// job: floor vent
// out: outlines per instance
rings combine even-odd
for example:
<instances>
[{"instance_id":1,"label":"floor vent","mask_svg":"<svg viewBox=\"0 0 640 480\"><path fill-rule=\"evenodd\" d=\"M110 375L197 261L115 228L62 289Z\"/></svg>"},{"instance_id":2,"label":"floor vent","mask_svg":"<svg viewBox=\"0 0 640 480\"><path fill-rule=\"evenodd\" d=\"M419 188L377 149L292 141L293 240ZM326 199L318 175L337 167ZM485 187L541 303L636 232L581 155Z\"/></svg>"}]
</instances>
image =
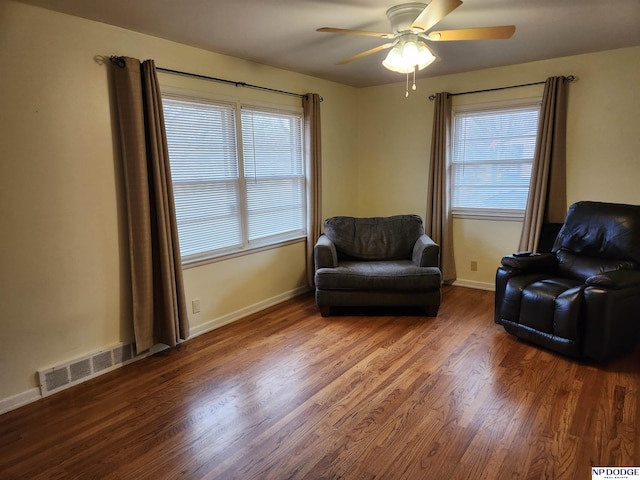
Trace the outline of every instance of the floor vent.
<instances>
[{"instance_id":1,"label":"floor vent","mask_svg":"<svg viewBox=\"0 0 640 480\"><path fill-rule=\"evenodd\" d=\"M44 397L85 381L162 350L167 347L163 345L159 345L139 355L135 355L134 344L120 344L109 349L96 352L91 354L48 369L38 371L41 394Z\"/></svg>"}]
</instances>

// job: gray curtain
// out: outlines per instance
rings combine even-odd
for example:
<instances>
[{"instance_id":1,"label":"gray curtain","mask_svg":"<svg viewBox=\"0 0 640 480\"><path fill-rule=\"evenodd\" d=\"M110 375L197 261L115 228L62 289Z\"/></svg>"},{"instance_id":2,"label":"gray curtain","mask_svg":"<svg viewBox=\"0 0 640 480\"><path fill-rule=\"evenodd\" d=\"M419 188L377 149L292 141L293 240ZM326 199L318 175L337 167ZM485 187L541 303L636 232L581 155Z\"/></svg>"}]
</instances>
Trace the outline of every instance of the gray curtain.
<instances>
[{"instance_id":1,"label":"gray curtain","mask_svg":"<svg viewBox=\"0 0 640 480\"><path fill-rule=\"evenodd\" d=\"M566 127L567 105L567 84L565 76L547 78L545 84L542 101L537 139L530 186L521 237L518 250L524 251L538 252L541 233L545 224L563 223L567 211L566 188Z\"/></svg>"},{"instance_id":2,"label":"gray curtain","mask_svg":"<svg viewBox=\"0 0 640 480\"><path fill-rule=\"evenodd\" d=\"M304 123L305 155L307 166L307 233L306 246L307 282L310 287L314 286L314 275L313 248L321 232L322 218L321 208L322 204L321 189L321 128L320 107L321 97L317 94L308 93L303 97Z\"/></svg>"},{"instance_id":3,"label":"gray curtain","mask_svg":"<svg viewBox=\"0 0 640 480\"><path fill-rule=\"evenodd\" d=\"M436 93L431 148L427 208L427 220L425 226L425 231L440 247L440 264L443 282L450 283L456 280L456 273L453 248L452 224L449 201L449 192L447 176L447 157L450 145L451 127L451 96L447 93Z\"/></svg>"},{"instance_id":4,"label":"gray curtain","mask_svg":"<svg viewBox=\"0 0 640 480\"><path fill-rule=\"evenodd\" d=\"M111 60L114 65L114 77L125 179L125 189L128 221L133 309L133 319L136 349L140 353L159 343L174 346L189 335L189 330L183 283L177 228L163 113L159 86L153 61L147 60L141 64L138 59L119 57Z\"/></svg>"}]
</instances>

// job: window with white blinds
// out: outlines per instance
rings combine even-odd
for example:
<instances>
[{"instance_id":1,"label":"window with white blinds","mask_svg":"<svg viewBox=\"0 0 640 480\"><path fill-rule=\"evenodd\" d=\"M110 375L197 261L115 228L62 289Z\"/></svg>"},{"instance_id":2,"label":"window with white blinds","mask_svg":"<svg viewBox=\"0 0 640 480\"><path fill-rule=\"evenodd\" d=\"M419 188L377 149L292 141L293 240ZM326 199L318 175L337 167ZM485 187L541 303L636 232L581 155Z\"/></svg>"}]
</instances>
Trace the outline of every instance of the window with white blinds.
<instances>
[{"instance_id":1,"label":"window with white blinds","mask_svg":"<svg viewBox=\"0 0 640 480\"><path fill-rule=\"evenodd\" d=\"M163 104L182 261L188 263L304 236L306 220L304 163L302 141L302 118L300 113L271 110L231 103L224 103L163 93Z\"/></svg>"},{"instance_id":2,"label":"window with white blinds","mask_svg":"<svg viewBox=\"0 0 640 480\"><path fill-rule=\"evenodd\" d=\"M291 233L303 234L305 226L305 178L302 139L302 124L300 116L275 112L263 111L250 107L242 107L242 137L248 220L248 239L249 243L276 235Z\"/></svg>"},{"instance_id":3,"label":"window with white blinds","mask_svg":"<svg viewBox=\"0 0 640 480\"><path fill-rule=\"evenodd\" d=\"M474 215L511 218L520 218L524 215L530 181L537 134L540 105L529 101L525 104L490 106L465 110L455 110L453 116L453 145L450 165L452 198L451 199L452 211L453 215Z\"/></svg>"}]
</instances>

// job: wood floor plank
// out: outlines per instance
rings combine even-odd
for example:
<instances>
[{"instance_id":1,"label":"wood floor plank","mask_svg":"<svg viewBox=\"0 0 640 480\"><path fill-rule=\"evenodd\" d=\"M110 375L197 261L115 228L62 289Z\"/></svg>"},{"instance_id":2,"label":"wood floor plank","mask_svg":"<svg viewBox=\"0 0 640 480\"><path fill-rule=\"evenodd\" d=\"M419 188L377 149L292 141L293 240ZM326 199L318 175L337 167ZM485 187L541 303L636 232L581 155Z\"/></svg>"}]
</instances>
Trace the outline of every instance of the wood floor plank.
<instances>
[{"instance_id":1,"label":"wood floor plank","mask_svg":"<svg viewBox=\"0 0 640 480\"><path fill-rule=\"evenodd\" d=\"M493 292L445 286L439 315L432 319L404 309L348 310L327 318L321 317L311 295L304 295L188 341L175 348L134 363L47 398L0 416L0 478L5 479L271 479L417 480L432 479L589 479L591 466L640 466L640 349L604 365L575 361L517 340L493 322Z\"/></svg>"}]
</instances>

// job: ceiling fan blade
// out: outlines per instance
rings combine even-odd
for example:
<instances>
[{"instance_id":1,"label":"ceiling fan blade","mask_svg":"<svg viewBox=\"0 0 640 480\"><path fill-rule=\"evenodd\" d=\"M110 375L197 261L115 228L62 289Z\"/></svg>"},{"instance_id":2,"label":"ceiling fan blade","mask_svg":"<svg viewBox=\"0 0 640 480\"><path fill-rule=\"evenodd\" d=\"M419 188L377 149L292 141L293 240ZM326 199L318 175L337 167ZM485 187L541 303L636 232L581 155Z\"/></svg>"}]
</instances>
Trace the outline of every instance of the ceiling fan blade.
<instances>
[{"instance_id":1,"label":"ceiling fan blade","mask_svg":"<svg viewBox=\"0 0 640 480\"><path fill-rule=\"evenodd\" d=\"M344 29L328 27L318 28L316 31L321 32L333 33L348 34L361 35L372 36L382 38L393 38L395 34L388 33L384 33L364 31L358 30Z\"/></svg>"},{"instance_id":2,"label":"ceiling fan blade","mask_svg":"<svg viewBox=\"0 0 640 480\"><path fill-rule=\"evenodd\" d=\"M384 44L366 51L360 53L356 55L342 60L337 63L341 65L349 63L364 57L378 52L385 49L390 48L395 44L392 42L390 43Z\"/></svg>"},{"instance_id":3,"label":"ceiling fan blade","mask_svg":"<svg viewBox=\"0 0 640 480\"><path fill-rule=\"evenodd\" d=\"M426 31L430 29L447 15L463 4L461 0L432 0L418 16L411 25L411 29Z\"/></svg>"},{"instance_id":4,"label":"ceiling fan blade","mask_svg":"<svg viewBox=\"0 0 640 480\"><path fill-rule=\"evenodd\" d=\"M515 26L511 25L506 26L501 26L472 28L455 30L441 31L434 31L427 34L426 39L433 41L448 41L471 40L502 39L506 39L511 37L515 31Z\"/></svg>"}]
</instances>

